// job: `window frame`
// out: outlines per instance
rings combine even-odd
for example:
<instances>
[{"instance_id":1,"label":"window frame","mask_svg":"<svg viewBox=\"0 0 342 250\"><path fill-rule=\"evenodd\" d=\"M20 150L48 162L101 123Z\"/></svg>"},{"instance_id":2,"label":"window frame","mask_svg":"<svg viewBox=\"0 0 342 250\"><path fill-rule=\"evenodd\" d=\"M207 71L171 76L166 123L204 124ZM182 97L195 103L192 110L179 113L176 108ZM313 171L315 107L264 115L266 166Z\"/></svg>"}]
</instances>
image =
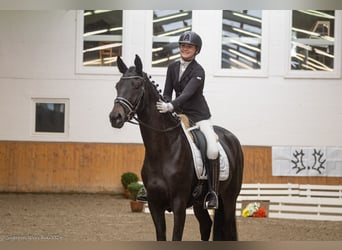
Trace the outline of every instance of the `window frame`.
<instances>
[{"instance_id":1,"label":"window frame","mask_svg":"<svg viewBox=\"0 0 342 250\"><path fill-rule=\"evenodd\" d=\"M145 44L146 44L144 52L145 52L145 63L144 67L146 72L149 72L150 75L161 76L165 76L167 71L167 67L153 67L152 64L152 58L153 38L153 11L155 10L149 10L145 11L145 34L151 34L145 36Z\"/></svg>"},{"instance_id":2,"label":"window frame","mask_svg":"<svg viewBox=\"0 0 342 250\"><path fill-rule=\"evenodd\" d=\"M270 41L269 32L269 27L270 23L269 18L269 14L267 10L262 10L262 33L261 31L262 36L261 41L262 39L261 48L261 65L260 69L251 69L253 70L245 69L226 69L221 67L222 53L222 26L223 10L221 10L221 13L216 21L220 25L217 25L215 32L219 34L216 45L218 49L215 56L216 60L215 70L214 75L219 77L221 76L246 77L268 77L269 57L269 39Z\"/></svg>"},{"instance_id":3,"label":"window frame","mask_svg":"<svg viewBox=\"0 0 342 250\"><path fill-rule=\"evenodd\" d=\"M155 10L153 10L152 13L152 45L150 53L152 54L151 65L149 65L153 68L167 68L167 65L165 66L153 66L152 61L153 63L153 47L155 42L158 42L153 39L155 38L154 31L154 26L153 19ZM165 36L166 39L167 37L168 42L167 42L168 44L172 43L177 44L177 48L178 46L178 39L181 33L175 36ZM192 30L193 16L193 10L185 10L185 11L189 11L191 13L191 17L189 18L191 21L191 26L189 26L182 28L185 29L181 32L190 31ZM169 61L166 63L169 64L180 59L180 53L177 53L172 56L178 56L173 61ZM170 11L179 11L178 12L176 15L180 15L179 14L183 15L184 12L183 13L179 12L181 10L177 9L178 10L175 9ZM172 22L168 24L172 24L175 22ZM184 10L183 9L182 9L183 12ZM160 18L163 19L163 18L164 17Z\"/></svg>"},{"instance_id":4,"label":"window frame","mask_svg":"<svg viewBox=\"0 0 342 250\"><path fill-rule=\"evenodd\" d=\"M32 109L31 116L31 135L34 136L54 138L65 138L69 136L70 106L70 99L68 98L57 98L37 97L32 97L31 100L31 105ZM64 119L64 132L38 132L35 130L36 126L36 104L39 103L45 103L62 104L66 105L65 106Z\"/></svg>"},{"instance_id":5,"label":"window frame","mask_svg":"<svg viewBox=\"0 0 342 250\"><path fill-rule=\"evenodd\" d=\"M288 31L286 35L287 47L285 58L286 58L285 69L285 73L284 77L287 78L332 78L330 79L337 78L341 78L341 44L342 42L341 37L342 23L342 10L335 10L335 21L334 40L335 38L334 47L334 70L329 72L325 71L319 71L299 70L295 70L291 69L291 51L292 29L292 18L293 10L289 10L287 13L287 27Z\"/></svg>"},{"instance_id":6,"label":"window frame","mask_svg":"<svg viewBox=\"0 0 342 250\"><path fill-rule=\"evenodd\" d=\"M76 74L102 74L107 75L120 74L118 68L115 66L83 66L83 45L84 39L83 41L84 19L84 10L78 10L76 14ZM123 58L125 54L124 49L127 32L125 28L125 25L127 21L127 15L125 11L123 10L122 16L123 20L122 21L123 25L122 36L122 56Z\"/></svg>"}]
</instances>

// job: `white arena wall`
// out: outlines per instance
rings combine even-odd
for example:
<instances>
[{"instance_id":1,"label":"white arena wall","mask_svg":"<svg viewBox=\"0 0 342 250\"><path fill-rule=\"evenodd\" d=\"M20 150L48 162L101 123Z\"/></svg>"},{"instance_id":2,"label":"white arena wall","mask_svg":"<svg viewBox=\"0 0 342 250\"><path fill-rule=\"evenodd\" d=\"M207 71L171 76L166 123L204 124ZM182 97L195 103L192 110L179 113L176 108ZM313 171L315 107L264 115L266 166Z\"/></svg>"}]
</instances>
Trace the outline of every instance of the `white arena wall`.
<instances>
[{"instance_id":1,"label":"white arena wall","mask_svg":"<svg viewBox=\"0 0 342 250\"><path fill-rule=\"evenodd\" d=\"M82 51L80 39L81 12L74 10L43 10L39 11L0 11L0 192L121 192L120 175L126 171L140 172L144 151L138 127L130 124L119 130L111 128L108 117L116 94L114 87L120 77L117 68L85 69L80 66ZM244 183L258 183L332 185L341 185L342 167L342 109L341 48L337 46L337 73L329 78L315 73L310 77L294 77L286 70L289 53L289 37L286 29L289 25L288 11L264 11L265 19L263 30L267 39L263 40L264 48L262 54L265 66L261 72L242 71L226 73L219 70L221 37L219 24L220 11L193 10L193 29L202 36L204 45L197 59L206 69L205 95L211 108L213 123L223 126L236 134L243 145L245 160ZM151 11L145 10L124 10L123 59L129 64L133 64L134 55L139 54L144 64L144 68L162 88L165 77L165 69L150 68L152 36ZM292 160L289 156L286 163L283 158L284 152L297 152L296 146L304 147L305 152L318 148L334 156L331 173L312 178L312 172L300 176L282 175L285 170L275 173L273 154L274 147L278 149L276 161L282 161L282 166ZM34 134L34 98L51 98L68 100L67 134ZM341 19L339 14L338 23L337 40L342 36Z\"/></svg>"},{"instance_id":2,"label":"white arena wall","mask_svg":"<svg viewBox=\"0 0 342 250\"><path fill-rule=\"evenodd\" d=\"M0 112L1 116L0 129L0 141L45 141L131 143L142 143L138 127L129 124L120 130L111 128L108 118L115 96L114 86L120 75L115 68L110 72L96 73L82 72L78 67L78 12L73 10L57 10L53 11L0 11ZM243 145L254 145L273 146L278 145L329 146L342 147L342 141L342 94L341 63L336 77L328 78L315 77L313 78L291 77L287 74L288 38L284 28L288 23L287 11L266 11L268 21L265 29L268 39L264 41L267 45L265 53L267 66L262 74L257 75L245 74L235 74L224 76L218 72L215 61L219 48L211 23L217 16L217 11L208 11L202 10L193 12L193 29L202 35L204 45L198 60L206 69L206 81L205 94L211 108L213 122L227 128L236 134ZM123 57L127 64L133 64L134 54L139 54L145 66L145 71L152 75L153 79L163 87L165 71L152 69L149 65L150 59L151 34L147 24L149 11L139 10L132 10L125 13L124 48ZM33 111L32 98L69 98L69 130L67 135L60 136L52 135L37 135L33 133ZM341 60L341 52L339 47L338 56L337 62ZM341 36L341 28L337 33Z\"/></svg>"}]
</instances>

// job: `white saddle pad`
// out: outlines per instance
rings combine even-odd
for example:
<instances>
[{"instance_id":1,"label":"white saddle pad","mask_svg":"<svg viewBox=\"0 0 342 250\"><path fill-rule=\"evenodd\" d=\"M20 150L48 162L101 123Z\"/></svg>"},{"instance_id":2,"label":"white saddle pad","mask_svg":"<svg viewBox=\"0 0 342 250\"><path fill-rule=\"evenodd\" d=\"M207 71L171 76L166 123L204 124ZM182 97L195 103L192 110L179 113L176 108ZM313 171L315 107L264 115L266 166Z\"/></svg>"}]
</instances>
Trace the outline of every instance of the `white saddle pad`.
<instances>
[{"instance_id":1,"label":"white saddle pad","mask_svg":"<svg viewBox=\"0 0 342 250\"><path fill-rule=\"evenodd\" d=\"M204 166L200 151L197 147L193 141L193 140L189 134L190 133L186 128L183 123L181 121L182 127L185 133L191 148L194 161L195 171L198 179L201 180L207 180L207 175L206 170ZM220 181L224 181L228 179L229 173L229 162L226 153L221 145L218 140L219 153L220 157Z\"/></svg>"}]
</instances>

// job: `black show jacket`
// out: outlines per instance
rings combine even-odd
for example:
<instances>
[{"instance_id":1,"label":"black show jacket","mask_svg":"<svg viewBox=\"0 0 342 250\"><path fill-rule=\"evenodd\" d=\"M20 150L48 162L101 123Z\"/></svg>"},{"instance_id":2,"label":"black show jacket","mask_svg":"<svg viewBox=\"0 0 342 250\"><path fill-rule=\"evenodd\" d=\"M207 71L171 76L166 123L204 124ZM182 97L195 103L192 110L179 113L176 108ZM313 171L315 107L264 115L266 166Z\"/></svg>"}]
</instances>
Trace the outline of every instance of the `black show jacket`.
<instances>
[{"instance_id":1,"label":"black show jacket","mask_svg":"<svg viewBox=\"0 0 342 250\"><path fill-rule=\"evenodd\" d=\"M168 66L167 73L163 95L166 100L172 103L174 107L175 112L187 115L192 122L197 122L203 120L209 119L211 116L210 110L206 100L203 94L203 91L205 79L205 74L204 70L200 64L194 59L187 67L180 80L179 81L180 61L176 61L172 63ZM176 97L172 102L173 89L175 91Z\"/></svg>"}]
</instances>

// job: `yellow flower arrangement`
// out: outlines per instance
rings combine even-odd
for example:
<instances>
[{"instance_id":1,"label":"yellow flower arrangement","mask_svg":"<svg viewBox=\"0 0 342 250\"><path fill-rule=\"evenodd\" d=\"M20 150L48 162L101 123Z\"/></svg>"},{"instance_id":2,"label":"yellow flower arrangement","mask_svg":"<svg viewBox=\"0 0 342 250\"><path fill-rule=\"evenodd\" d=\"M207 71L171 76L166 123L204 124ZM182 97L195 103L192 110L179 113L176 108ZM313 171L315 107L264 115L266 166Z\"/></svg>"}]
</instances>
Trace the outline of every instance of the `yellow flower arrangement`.
<instances>
[{"instance_id":1,"label":"yellow flower arrangement","mask_svg":"<svg viewBox=\"0 0 342 250\"><path fill-rule=\"evenodd\" d=\"M265 208L262 206L260 206L260 202L253 202L251 203L250 203L243 209L242 214L243 217L267 217L267 214Z\"/></svg>"}]
</instances>

